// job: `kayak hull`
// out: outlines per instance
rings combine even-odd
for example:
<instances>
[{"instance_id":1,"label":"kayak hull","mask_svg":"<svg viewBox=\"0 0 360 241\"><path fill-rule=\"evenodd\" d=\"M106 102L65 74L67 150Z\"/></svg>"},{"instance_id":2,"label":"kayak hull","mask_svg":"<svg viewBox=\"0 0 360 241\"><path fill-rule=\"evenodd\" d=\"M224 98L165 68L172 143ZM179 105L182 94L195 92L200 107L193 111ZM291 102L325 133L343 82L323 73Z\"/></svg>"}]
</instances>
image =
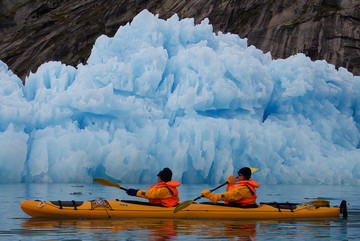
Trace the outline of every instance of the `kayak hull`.
<instances>
[{"instance_id":1,"label":"kayak hull","mask_svg":"<svg viewBox=\"0 0 360 241\"><path fill-rule=\"evenodd\" d=\"M274 219L309 218L329 218L340 217L340 207L310 207L296 206L293 208L277 208L267 204L261 204L256 208L244 208L221 205L206 204L200 203L194 203L179 212L174 213L174 207L166 207L150 205L143 202L137 202L113 200L103 200L100 204L93 201L76 202L72 201L66 201L62 203L58 201L55 202L35 200L35 201L26 200L21 203L21 207L24 212L33 217L51 217L55 218L86 219L129 218L150 218L193 219ZM69 206L69 203L74 204Z\"/></svg>"}]
</instances>

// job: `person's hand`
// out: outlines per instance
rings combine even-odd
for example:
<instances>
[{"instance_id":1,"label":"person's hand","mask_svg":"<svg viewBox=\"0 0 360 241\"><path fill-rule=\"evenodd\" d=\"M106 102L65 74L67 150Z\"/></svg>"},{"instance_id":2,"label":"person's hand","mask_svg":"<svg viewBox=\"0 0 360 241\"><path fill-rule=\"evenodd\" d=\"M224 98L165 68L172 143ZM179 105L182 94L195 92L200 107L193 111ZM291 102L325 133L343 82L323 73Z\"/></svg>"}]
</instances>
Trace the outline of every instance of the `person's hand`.
<instances>
[{"instance_id":1,"label":"person's hand","mask_svg":"<svg viewBox=\"0 0 360 241\"><path fill-rule=\"evenodd\" d=\"M212 192L208 190L204 190L200 193L204 195L204 197L208 198L212 193L210 193Z\"/></svg>"},{"instance_id":2,"label":"person's hand","mask_svg":"<svg viewBox=\"0 0 360 241\"><path fill-rule=\"evenodd\" d=\"M130 189L132 188L128 189L128 191L126 193L130 196L136 196L136 194L138 190L139 189Z\"/></svg>"},{"instance_id":3,"label":"person's hand","mask_svg":"<svg viewBox=\"0 0 360 241\"><path fill-rule=\"evenodd\" d=\"M208 190L203 190L201 193L203 194L205 198L207 198L212 201L212 202L217 203L217 199L214 194L210 193L212 192Z\"/></svg>"},{"instance_id":4,"label":"person's hand","mask_svg":"<svg viewBox=\"0 0 360 241\"><path fill-rule=\"evenodd\" d=\"M230 175L227 180L228 185L229 184L233 184L236 180L235 176L234 175Z\"/></svg>"}]
</instances>

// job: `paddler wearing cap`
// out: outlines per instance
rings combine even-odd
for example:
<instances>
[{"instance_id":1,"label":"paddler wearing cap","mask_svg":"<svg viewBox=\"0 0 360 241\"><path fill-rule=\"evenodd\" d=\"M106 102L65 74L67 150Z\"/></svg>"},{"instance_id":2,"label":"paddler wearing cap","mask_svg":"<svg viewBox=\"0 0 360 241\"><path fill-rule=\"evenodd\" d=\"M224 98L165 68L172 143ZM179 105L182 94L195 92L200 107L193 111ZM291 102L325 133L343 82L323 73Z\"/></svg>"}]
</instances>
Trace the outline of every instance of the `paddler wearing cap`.
<instances>
[{"instance_id":1,"label":"paddler wearing cap","mask_svg":"<svg viewBox=\"0 0 360 241\"><path fill-rule=\"evenodd\" d=\"M180 199L179 198L177 187L181 185L181 183L176 181L172 181L172 172L169 168L165 168L159 172L157 176L158 176L157 180L158 184L153 185L149 187L148 191L144 190L132 189L128 189L127 194L131 196L135 196L147 199L149 200L149 203L155 204L159 204L168 207L172 207L178 204Z\"/></svg>"},{"instance_id":2,"label":"paddler wearing cap","mask_svg":"<svg viewBox=\"0 0 360 241\"><path fill-rule=\"evenodd\" d=\"M200 193L202 193L206 199L207 198L216 204L219 201L223 201L230 205L243 206L252 207L256 207L256 192L255 188L259 188L259 184L255 181L250 179L252 172L249 167L242 167L238 172L237 179L232 175L228 176L227 183L226 192L224 193L213 194L208 190L204 190Z\"/></svg>"}]
</instances>

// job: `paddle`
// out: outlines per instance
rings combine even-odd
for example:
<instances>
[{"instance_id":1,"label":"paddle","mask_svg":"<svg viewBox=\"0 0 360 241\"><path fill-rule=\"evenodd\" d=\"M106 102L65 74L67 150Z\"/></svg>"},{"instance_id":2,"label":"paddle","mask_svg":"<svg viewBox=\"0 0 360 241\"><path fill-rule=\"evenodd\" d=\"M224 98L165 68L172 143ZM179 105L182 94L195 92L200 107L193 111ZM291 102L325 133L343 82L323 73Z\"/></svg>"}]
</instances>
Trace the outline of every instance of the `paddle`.
<instances>
[{"instance_id":1,"label":"paddle","mask_svg":"<svg viewBox=\"0 0 360 241\"><path fill-rule=\"evenodd\" d=\"M202 198L203 197L205 196L203 195L200 196L192 200L185 201L177 206L174 210L174 213L176 213L184 209L189 206L196 201ZM229 182L226 182L217 187L209 191L212 192L222 187L228 183ZM254 172L258 170L258 168L250 168L252 172Z\"/></svg>"},{"instance_id":2,"label":"paddle","mask_svg":"<svg viewBox=\"0 0 360 241\"><path fill-rule=\"evenodd\" d=\"M326 200L316 200L312 201L303 203L292 203L286 202L282 203L274 202L262 202L259 204L265 204L273 206L286 205L295 205L307 208L316 207L314 208L323 207L330 207L330 202Z\"/></svg>"},{"instance_id":3,"label":"paddle","mask_svg":"<svg viewBox=\"0 0 360 241\"><path fill-rule=\"evenodd\" d=\"M192 200L185 201L177 206L174 210L174 213L176 213L184 209L189 206L193 203L199 199L200 199L205 196L203 195L200 196ZM224 183L219 186L215 188L210 190L212 192L220 188L228 183L229 182L226 182Z\"/></svg>"},{"instance_id":4,"label":"paddle","mask_svg":"<svg viewBox=\"0 0 360 241\"><path fill-rule=\"evenodd\" d=\"M125 191L128 191L128 189L121 187L119 184L115 183L112 182L105 179L99 178L94 178L96 179L92 179L96 182L102 185L115 187L121 189Z\"/></svg>"},{"instance_id":5,"label":"paddle","mask_svg":"<svg viewBox=\"0 0 360 241\"><path fill-rule=\"evenodd\" d=\"M311 207L313 206L317 208L320 207L330 207L330 202L326 200L316 200L312 201L300 204L300 206L307 207Z\"/></svg>"}]
</instances>

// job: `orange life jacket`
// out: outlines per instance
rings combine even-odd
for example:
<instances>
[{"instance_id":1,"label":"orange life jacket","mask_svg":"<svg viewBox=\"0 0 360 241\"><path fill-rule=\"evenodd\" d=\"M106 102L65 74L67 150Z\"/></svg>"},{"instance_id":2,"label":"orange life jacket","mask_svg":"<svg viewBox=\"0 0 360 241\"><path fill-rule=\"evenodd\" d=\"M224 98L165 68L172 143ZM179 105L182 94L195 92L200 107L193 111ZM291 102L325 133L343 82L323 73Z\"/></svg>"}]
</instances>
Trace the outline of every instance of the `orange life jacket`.
<instances>
[{"instance_id":1,"label":"orange life jacket","mask_svg":"<svg viewBox=\"0 0 360 241\"><path fill-rule=\"evenodd\" d=\"M178 204L179 200L178 191L176 187L180 186L182 184L179 182L174 181L171 181L167 182L163 182L153 185L149 187L149 190L155 188L159 188L164 187L169 188L173 195L172 196L168 198L158 199L149 199L149 203L156 204L160 204L164 206L171 207L172 207Z\"/></svg>"},{"instance_id":2,"label":"orange life jacket","mask_svg":"<svg viewBox=\"0 0 360 241\"><path fill-rule=\"evenodd\" d=\"M250 189L253 194L253 196L248 198L244 198L236 201L232 201L232 203L235 203L243 205L256 204L256 199L257 197L255 188L259 187L259 185L256 181L252 180L242 180L244 181L239 181L235 183L231 184L227 186L227 191L229 191L240 186L246 186Z\"/></svg>"}]
</instances>

